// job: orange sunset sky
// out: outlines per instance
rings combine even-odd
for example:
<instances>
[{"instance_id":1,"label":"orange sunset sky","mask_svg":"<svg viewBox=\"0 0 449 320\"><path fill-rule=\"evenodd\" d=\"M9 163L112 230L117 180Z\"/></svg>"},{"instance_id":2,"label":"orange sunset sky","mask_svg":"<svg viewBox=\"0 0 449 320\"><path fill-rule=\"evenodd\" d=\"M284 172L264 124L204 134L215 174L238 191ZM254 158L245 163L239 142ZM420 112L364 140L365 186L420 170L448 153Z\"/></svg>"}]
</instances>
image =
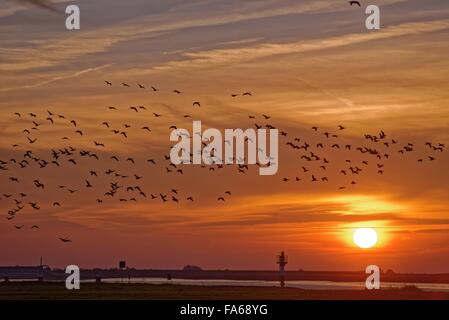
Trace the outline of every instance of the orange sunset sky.
<instances>
[{"instance_id":1,"label":"orange sunset sky","mask_svg":"<svg viewBox=\"0 0 449 320\"><path fill-rule=\"evenodd\" d=\"M207 269L275 269L275 256L283 249L289 256L288 270L360 270L371 264L401 272L449 272L449 51L449 2L441 0L375 0L353 8L345 1L317 0L241 1L233 0L69 1L81 7L81 31L68 31L65 27L65 15L22 1L0 1L0 159L7 170L0 171L0 265L37 264L41 255L49 266L113 267L123 258L131 266L145 268L178 268L191 263ZM279 172L274 176L259 176L257 165L240 174L236 165L214 169L182 165L183 174L167 172L171 125L191 130L192 120L202 120L204 128L252 128L269 123L288 134L279 138ZM351 241L354 227L375 227L380 242L372 249L360 249ZM71 146L77 150L42 169L33 159L25 169L18 165L27 149L41 160L52 161L51 151ZM375 3L381 7L381 31L366 31L364 6ZM381 152L381 159L356 151L356 147L373 147ZM112 181L124 187L113 198L104 195ZM387 139L374 143L364 138L364 134L377 135L383 130ZM291 149L286 142L312 145L308 151ZM97 154L100 160L78 155L81 149ZM147 197L125 189L138 184ZM8 212L23 204L24 208L8 221ZM64 12L67 1L54 1L56 8ZM306 161L311 151L318 155L321 161ZM350 165L364 169L360 174L350 174ZM128 138L113 133L110 129L126 130ZM409 143L413 144L413 152L398 153ZM318 178L327 177L329 182L311 182L312 174ZM104 174L109 168L127 178ZM443 153L424 145L445 146ZM35 187L34 179L46 185L44 190ZM163 203L158 194L168 195L169 201ZM33 209L28 203L35 201L41 210ZM57 238L69 238L73 242L63 243ZM134 106L145 106L136 112L129 108ZM324 132L339 135L326 139ZM192 107L193 101L199 101L202 107ZM94 141L103 143L105 147L94 146ZM86 189L86 179L94 186ZM327 158L326 170L320 167ZM94 169L99 177L88 174ZM72 157L78 165L67 162ZM151 132L140 129L147 125Z\"/></svg>"}]
</instances>

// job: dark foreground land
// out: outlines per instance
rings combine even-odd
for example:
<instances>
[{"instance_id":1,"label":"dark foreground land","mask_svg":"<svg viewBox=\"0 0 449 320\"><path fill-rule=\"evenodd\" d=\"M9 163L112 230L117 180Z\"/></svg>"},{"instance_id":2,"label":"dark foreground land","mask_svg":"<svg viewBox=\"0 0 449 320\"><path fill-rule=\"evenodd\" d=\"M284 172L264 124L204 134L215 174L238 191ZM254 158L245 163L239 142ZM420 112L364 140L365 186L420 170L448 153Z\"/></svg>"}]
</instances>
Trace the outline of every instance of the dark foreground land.
<instances>
[{"instance_id":1,"label":"dark foreground land","mask_svg":"<svg viewBox=\"0 0 449 320\"><path fill-rule=\"evenodd\" d=\"M373 291L363 290L306 290L294 288L263 287L199 286L136 284L107 284L81 283L81 290L66 290L64 283L47 283L26 282L22 283L0 283L0 300L13 299L50 299L55 300L78 299L125 299L149 300L153 299L170 300L373 300L396 300L400 299L411 300L449 300L449 293L424 292L414 288L382 290Z\"/></svg>"}]
</instances>

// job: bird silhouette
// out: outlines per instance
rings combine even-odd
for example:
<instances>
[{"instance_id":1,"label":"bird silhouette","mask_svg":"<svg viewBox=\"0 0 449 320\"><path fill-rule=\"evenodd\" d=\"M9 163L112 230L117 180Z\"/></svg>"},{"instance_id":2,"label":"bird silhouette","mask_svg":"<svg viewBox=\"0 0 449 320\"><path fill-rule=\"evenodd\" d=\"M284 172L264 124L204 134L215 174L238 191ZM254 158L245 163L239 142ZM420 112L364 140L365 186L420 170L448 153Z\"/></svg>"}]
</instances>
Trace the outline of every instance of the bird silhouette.
<instances>
[{"instance_id":1,"label":"bird silhouette","mask_svg":"<svg viewBox=\"0 0 449 320\"><path fill-rule=\"evenodd\" d=\"M97 146L101 147L105 147L106 146L102 143L100 143L96 141L94 141L94 145Z\"/></svg>"}]
</instances>

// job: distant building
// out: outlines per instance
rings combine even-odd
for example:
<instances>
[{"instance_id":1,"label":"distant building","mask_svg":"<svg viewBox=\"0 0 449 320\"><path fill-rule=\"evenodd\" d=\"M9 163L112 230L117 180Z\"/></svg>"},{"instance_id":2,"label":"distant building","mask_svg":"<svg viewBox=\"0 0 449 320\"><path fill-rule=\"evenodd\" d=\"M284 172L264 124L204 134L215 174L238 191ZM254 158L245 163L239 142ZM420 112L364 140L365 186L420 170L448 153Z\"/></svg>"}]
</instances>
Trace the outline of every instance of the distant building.
<instances>
[{"instance_id":1,"label":"distant building","mask_svg":"<svg viewBox=\"0 0 449 320\"><path fill-rule=\"evenodd\" d=\"M50 270L47 266L0 266L0 278L19 279L33 279L43 277L46 272Z\"/></svg>"},{"instance_id":2,"label":"distant building","mask_svg":"<svg viewBox=\"0 0 449 320\"><path fill-rule=\"evenodd\" d=\"M192 265L187 265L183 267L183 271L202 271L202 268L198 266Z\"/></svg>"}]
</instances>

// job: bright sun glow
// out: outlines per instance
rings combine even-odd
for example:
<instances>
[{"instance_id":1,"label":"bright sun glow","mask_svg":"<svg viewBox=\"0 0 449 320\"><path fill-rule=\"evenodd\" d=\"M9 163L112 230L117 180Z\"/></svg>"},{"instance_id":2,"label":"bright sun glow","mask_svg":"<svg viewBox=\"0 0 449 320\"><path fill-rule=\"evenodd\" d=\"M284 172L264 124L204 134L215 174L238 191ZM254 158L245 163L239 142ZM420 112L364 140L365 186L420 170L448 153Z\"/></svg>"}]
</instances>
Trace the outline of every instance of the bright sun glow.
<instances>
[{"instance_id":1,"label":"bright sun glow","mask_svg":"<svg viewBox=\"0 0 449 320\"><path fill-rule=\"evenodd\" d=\"M353 240L355 244L359 247L364 249L373 247L377 242L378 240L378 236L376 231L372 228L359 228L357 229L356 229L353 235Z\"/></svg>"}]
</instances>

